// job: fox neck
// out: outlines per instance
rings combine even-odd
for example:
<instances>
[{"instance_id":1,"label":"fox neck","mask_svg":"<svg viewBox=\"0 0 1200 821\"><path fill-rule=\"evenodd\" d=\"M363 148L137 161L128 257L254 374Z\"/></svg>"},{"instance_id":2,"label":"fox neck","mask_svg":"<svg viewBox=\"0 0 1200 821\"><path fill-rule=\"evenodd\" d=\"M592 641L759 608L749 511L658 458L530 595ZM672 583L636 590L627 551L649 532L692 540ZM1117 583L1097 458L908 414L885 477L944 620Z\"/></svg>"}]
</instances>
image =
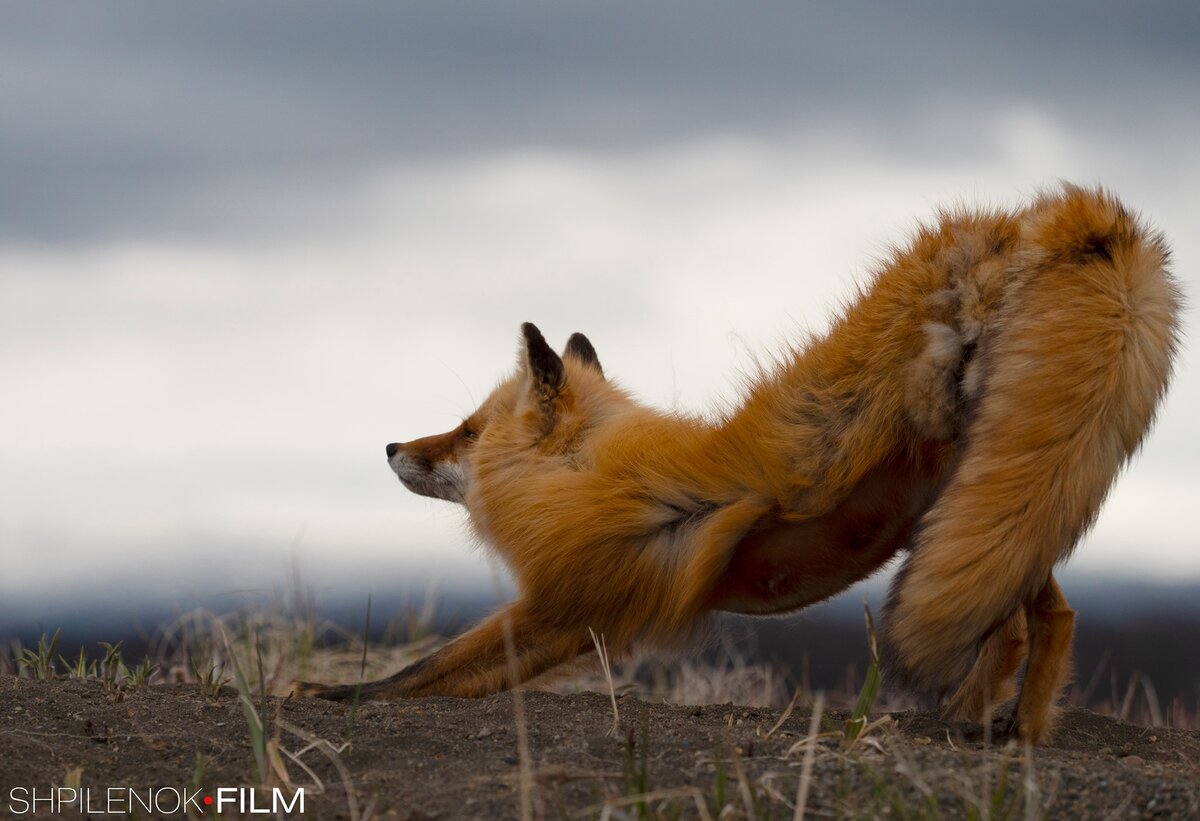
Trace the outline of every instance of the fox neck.
<instances>
[{"instance_id":1,"label":"fox neck","mask_svg":"<svg viewBox=\"0 0 1200 821\"><path fill-rule=\"evenodd\" d=\"M537 542L563 538L562 530L589 528L598 541L646 537L650 532L736 503L755 491L746 476L747 453L737 454L736 441L728 436L723 425L630 404L620 413L596 420L570 455L487 445L473 458L467 505L475 531L516 568L535 553Z\"/></svg>"}]
</instances>

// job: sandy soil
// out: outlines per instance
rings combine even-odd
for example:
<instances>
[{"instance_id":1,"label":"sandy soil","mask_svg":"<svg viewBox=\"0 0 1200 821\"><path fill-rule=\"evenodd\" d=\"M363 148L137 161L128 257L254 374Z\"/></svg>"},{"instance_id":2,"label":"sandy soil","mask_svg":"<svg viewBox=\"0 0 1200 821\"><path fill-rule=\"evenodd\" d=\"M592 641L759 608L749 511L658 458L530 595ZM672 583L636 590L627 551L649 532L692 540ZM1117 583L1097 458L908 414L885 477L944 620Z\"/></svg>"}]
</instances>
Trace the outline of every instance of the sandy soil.
<instances>
[{"instance_id":1,"label":"sandy soil","mask_svg":"<svg viewBox=\"0 0 1200 821\"><path fill-rule=\"evenodd\" d=\"M991 818L1200 818L1200 732L1134 726L1078 709L1067 712L1054 744L1034 750L1031 761L1017 745L1005 745L1000 722L986 743L981 728L947 722L927 713L896 713L849 747L840 735L844 714L826 713L818 742L809 744L810 711L801 705L776 729L782 711L720 705L676 706L619 698L620 727L614 734L612 703L607 695L524 693L530 786L522 791L520 746L511 694L474 701L440 698L350 706L313 700L268 699L267 709L282 745L305 765L280 752L280 767L294 785L306 787L304 818L519 818L523 793L535 818L658 817L791 817L807 748L813 748L807 805L811 817L979 817L983 806ZM218 787L251 786L258 778L243 704L229 687L208 699L193 685L165 685L110 692L98 681L38 681L0 677L0 816L24 818L29 789L71 784L91 789L94 807L108 787L122 786L145 792L167 786L211 796ZM81 817L77 806L53 813L43 803L37 817ZM228 811L218 817L269 817ZM192 817L217 817L212 807ZM307 749L315 738L330 742ZM649 793L641 807L634 796Z\"/></svg>"}]
</instances>

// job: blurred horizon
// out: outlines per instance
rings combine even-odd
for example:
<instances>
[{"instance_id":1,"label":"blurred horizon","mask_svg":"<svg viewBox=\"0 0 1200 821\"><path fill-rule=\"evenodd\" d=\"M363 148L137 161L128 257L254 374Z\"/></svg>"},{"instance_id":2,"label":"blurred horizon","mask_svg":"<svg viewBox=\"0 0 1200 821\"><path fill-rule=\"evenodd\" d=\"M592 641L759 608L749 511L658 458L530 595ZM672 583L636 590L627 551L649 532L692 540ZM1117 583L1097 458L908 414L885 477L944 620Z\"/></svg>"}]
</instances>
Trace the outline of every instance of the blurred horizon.
<instances>
[{"instance_id":1,"label":"blurred horizon","mask_svg":"<svg viewBox=\"0 0 1200 821\"><path fill-rule=\"evenodd\" d=\"M409 495L386 467L383 445L451 429L513 365L519 323L533 320L557 347L575 330L588 333L609 373L648 404L704 414L731 403L756 359L822 328L884 254L942 206L1015 206L1061 179L1107 186L1166 234L1186 294L1200 291L1200 147L1200 6L1183 2L969 6L941 1L911 9L880 3L690 8L625 1L597 6L434 4L270 2L235 8L126 2L86 8L34 3L8 7L0 34L0 224L0 425L10 433L0 443L0 616L47 624L85 600L96 614L278 585L294 562L339 599L436 586L455 595L496 589L492 571L450 505ZM1152 592L1200 585L1200 551L1189 514L1200 493L1200 384L1188 341L1159 420L1064 572ZM1184 320L1186 338L1200 310L1190 298Z\"/></svg>"},{"instance_id":2,"label":"blurred horizon","mask_svg":"<svg viewBox=\"0 0 1200 821\"><path fill-rule=\"evenodd\" d=\"M0 600L0 670L20 647L30 648L54 635L62 665L81 654L94 659L106 643L120 642L124 657L132 663L145 657L154 662L170 657L180 640L180 633L217 619L285 631L311 623L316 644L338 646L365 633L376 650L433 635L451 637L464 630L512 594L504 585L481 587L380 589L310 585L296 569L291 579L271 590L198 591L177 600L144 598L117 605L96 597L97 591L82 594L33 620L27 602ZM1081 576L1068 571L1058 577L1078 614L1072 652L1075 672L1072 692L1093 708L1111 694L1110 709L1116 709L1118 695L1144 686L1153 709L1181 709L1181 715L1194 714L1200 695L1200 656L1179 653L1179 638L1200 631L1200 584L1140 583L1121 578ZM867 664L867 640L862 613L865 602L879 620L888 582L883 576L861 582L833 599L792 614L764 617L717 614L703 633L683 648L640 650L634 657L672 664L677 659L701 660L715 667L768 664L785 678L785 687L853 693Z\"/></svg>"}]
</instances>

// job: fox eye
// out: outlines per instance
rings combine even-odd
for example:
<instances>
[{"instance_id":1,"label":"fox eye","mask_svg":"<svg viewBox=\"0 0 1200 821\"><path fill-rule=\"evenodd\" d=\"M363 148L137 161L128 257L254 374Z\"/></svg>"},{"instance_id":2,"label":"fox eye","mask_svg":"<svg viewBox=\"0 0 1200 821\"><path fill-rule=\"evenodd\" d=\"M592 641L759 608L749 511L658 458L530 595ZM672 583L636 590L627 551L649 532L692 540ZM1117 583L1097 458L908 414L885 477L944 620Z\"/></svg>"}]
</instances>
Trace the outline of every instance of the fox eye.
<instances>
[{"instance_id":1,"label":"fox eye","mask_svg":"<svg viewBox=\"0 0 1200 821\"><path fill-rule=\"evenodd\" d=\"M461 434L463 438L468 439L474 439L477 435L475 431L464 425Z\"/></svg>"}]
</instances>

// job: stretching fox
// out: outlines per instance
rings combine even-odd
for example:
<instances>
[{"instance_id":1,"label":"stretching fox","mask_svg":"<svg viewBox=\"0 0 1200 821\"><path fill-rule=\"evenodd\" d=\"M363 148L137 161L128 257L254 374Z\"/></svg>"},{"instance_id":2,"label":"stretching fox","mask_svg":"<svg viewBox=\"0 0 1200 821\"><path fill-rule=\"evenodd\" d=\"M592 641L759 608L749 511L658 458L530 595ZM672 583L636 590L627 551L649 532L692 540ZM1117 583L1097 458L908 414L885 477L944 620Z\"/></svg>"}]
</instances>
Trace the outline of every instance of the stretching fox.
<instances>
[{"instance_id":1,"label":"stretching fox","mask_svg":"<svg viewBox=\"0 0 1200 821\"><path fill-rule=\"evenodd\" d=\"M520 597L436 653L387 679L363 685L363 698L488 694L541 675L592 650L591 627L618 653L636 643L666 643L692 632L708 611L766 614L794 611L835 594L907 551L891 591L882 634L888 670L902 681L946 693L951 714L974 720L1013 697L1018 667L1027 663L1013 724L1023 738L1042 743L1052 728L1056 698L1069 673L1074 615L1051 573L1094 520L1112 481L1143 439L1167 386L1177 342L1180 293L1167 269L1167 246L1106 192L1066 186L1020 211L946 212L889 261L825 336L806 343L756 380L739 408L716 422L649 409L606 380L591 342L575 333L560 358L533 325L525 323L518 367L463 424L443 435L387 446L389 464L412 492L465 504L473 530L506 561L516 578ZM356 688L300 684L299 692L335 699L352 697Z\"/></svg>"}]
</instances>

